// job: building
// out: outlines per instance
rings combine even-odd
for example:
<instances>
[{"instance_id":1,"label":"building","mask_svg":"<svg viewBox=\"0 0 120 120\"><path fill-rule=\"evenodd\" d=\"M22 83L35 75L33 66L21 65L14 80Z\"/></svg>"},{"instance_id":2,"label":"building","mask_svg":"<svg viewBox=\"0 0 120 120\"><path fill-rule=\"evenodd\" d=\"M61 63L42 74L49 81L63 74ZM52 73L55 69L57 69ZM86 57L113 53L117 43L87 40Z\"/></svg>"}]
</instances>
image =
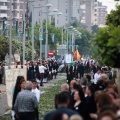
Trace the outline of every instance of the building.
<instances>
[{"instance_id":1,"label":"building","mask_svg":"<svg viewBox=\"0 0 120 120\"><path fill-rule=\"evenodd\" d=\"M13 22L14 24L16 20L22 20L23 10L24 0L12 0L12 11L13 15L12 13ZM8 20L10 16L9 17L10 13L10 0L0 0L0 19L4 18L5 16ZM26 3L25 5L25 10L26 8Z\"/></svg>"},{"instance_id":2,"label":"building","mask_svg":"<svg viewBox=\"0 0 120 120\"><path fill-rule=\"evenodd\" d=\"M81 0L80 5L80 22L84 24L88 29L91 29L92 23L93 14L94 10L94 2L96 1L92 0Z\"/></svg>"},{"instance_id":3,"label":"building","mask_svg":"<svg viewBox=\"0 0 120 120\"><path fill-rule=\"evenodd\" d=\"M107 6L103 6L101 2L98 2L98 7L97 11L98 9L97 16L97 25L105 25L106 18L107 14Z\"/></svg>"},{"instance_id":4,"label":"building","mask_svg":"<svg viewBox=\"0 0 120 120\"><path fill-rule=\"evenodd\" d=\"M7 0L0 0L0 18L7 17L7 7L8 9L7 4Z\"/></svg>"},{"instance_id":5,"label":"building","mask_svg":"<svg viewBox=\"0 0 120 120\"><path fill-rule=\"evenodd\" d=\"M105 25L105 23L106 17L108 13L107 12L107 6L103 6L101 1L100 3L98 0L95 0L94 9L94 14L93 21L93 25Z\"/></svg>"}]
</instances>

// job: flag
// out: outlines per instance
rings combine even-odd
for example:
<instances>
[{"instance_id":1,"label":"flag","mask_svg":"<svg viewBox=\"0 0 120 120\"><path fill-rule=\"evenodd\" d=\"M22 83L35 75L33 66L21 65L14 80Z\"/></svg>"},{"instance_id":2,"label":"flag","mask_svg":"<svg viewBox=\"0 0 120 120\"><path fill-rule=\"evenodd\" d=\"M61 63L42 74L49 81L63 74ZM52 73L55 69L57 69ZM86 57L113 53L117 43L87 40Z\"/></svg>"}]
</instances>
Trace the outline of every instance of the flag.
<instances>
[{"instance_id":1,"label":"flag","mask_svg":"<svg viewBox=\"0 0 120 120\"><path fill-rule=\"evenodd\" d=\"M81 56L78 50L76 50L74 54L74 59L76 60L80 60L81 58Z\"/></svg>"}]
</instances>

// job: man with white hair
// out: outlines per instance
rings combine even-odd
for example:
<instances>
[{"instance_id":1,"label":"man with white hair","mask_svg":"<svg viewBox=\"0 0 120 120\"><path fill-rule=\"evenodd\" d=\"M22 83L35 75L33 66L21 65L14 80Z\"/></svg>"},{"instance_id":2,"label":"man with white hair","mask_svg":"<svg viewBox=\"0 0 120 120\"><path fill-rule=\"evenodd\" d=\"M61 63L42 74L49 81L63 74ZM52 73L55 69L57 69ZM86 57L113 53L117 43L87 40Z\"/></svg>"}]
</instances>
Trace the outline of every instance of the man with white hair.
<instances>
[{"instance_id":1,"label":"man with white hair","mask_svg":"<svg viewBox=\"0 0 120 120\"><path fill-rule=\"evenodd\" d=\"M69 85L67 83L63 83L61 86L61 91L64 92L69 92Z\"/></svg>"},{"instance_id":2,"label":"man with white hair","mask_svg":"<svg viewBox=\"0 0 120 120\"><path fill-rule=\"evenodd\" d=\"M21 120L34 120L35 118L34 113L37 108L38 108L38 104L36 96L35 97L34 93L31 92L32 88L32 83L28 81L27 80L25 90L20 92L21 93L18 93L15 103L14 108L16 113L18 113L18 118Z\"/></svg>"}]
</instances>

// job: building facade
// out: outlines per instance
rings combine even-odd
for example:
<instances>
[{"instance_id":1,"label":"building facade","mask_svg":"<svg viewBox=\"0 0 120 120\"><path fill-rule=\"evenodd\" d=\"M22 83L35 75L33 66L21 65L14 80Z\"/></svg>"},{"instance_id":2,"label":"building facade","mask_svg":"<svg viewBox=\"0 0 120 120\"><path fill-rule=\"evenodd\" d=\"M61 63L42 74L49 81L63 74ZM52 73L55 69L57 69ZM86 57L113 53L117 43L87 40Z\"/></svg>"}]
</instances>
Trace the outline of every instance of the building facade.
<instances>
[{"instance_id":1,"label":"building facade","mask_svg":"<svg viewBox=\"0 0 120 120\"><path fill-rule=\"evenodd\" d=\"M105 25L107 13L107 7L102 5L102 3L98 2L98 8L97 21L97 25Z\"/></svg>"}]
</instances>

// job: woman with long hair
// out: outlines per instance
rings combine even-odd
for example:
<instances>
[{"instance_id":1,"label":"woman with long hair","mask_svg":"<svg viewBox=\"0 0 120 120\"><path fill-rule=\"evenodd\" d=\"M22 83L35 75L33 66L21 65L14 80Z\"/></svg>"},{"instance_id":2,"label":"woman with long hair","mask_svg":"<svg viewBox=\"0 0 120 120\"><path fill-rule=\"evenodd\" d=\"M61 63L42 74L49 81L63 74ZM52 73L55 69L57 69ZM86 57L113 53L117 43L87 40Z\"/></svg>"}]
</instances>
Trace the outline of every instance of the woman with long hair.
<instances>
[{"instance_id":1,"label":"woman with long hair","mask_svg":"<svg viewBox=\"0 0 120 120\"><path fill-rule=\"evenodd\" d=\"M12 107L13 112L12 113L15 118L15 120L18 120L16 114L14 112L14 107L15 101L17 96L20 91L24 90L25 86L25 80L23 76L18 76L16 81L15 88L13 94Z\"/></svg>"},{"instance_id":2,"label":"woman with long hair","mask_svg":"<svg viewBox=\"0 0 120 120\"><path fill-rule=\"evenodd\" d=\"M81 90L78 91L77 89L74 94L74 98L75 102L73 109L74 110L76 111L81 115L84 120L87 120L88 115L87 117L87 111L86 106L85 99L83 95L83 91Z\"/></svg>"}]
</instances>

